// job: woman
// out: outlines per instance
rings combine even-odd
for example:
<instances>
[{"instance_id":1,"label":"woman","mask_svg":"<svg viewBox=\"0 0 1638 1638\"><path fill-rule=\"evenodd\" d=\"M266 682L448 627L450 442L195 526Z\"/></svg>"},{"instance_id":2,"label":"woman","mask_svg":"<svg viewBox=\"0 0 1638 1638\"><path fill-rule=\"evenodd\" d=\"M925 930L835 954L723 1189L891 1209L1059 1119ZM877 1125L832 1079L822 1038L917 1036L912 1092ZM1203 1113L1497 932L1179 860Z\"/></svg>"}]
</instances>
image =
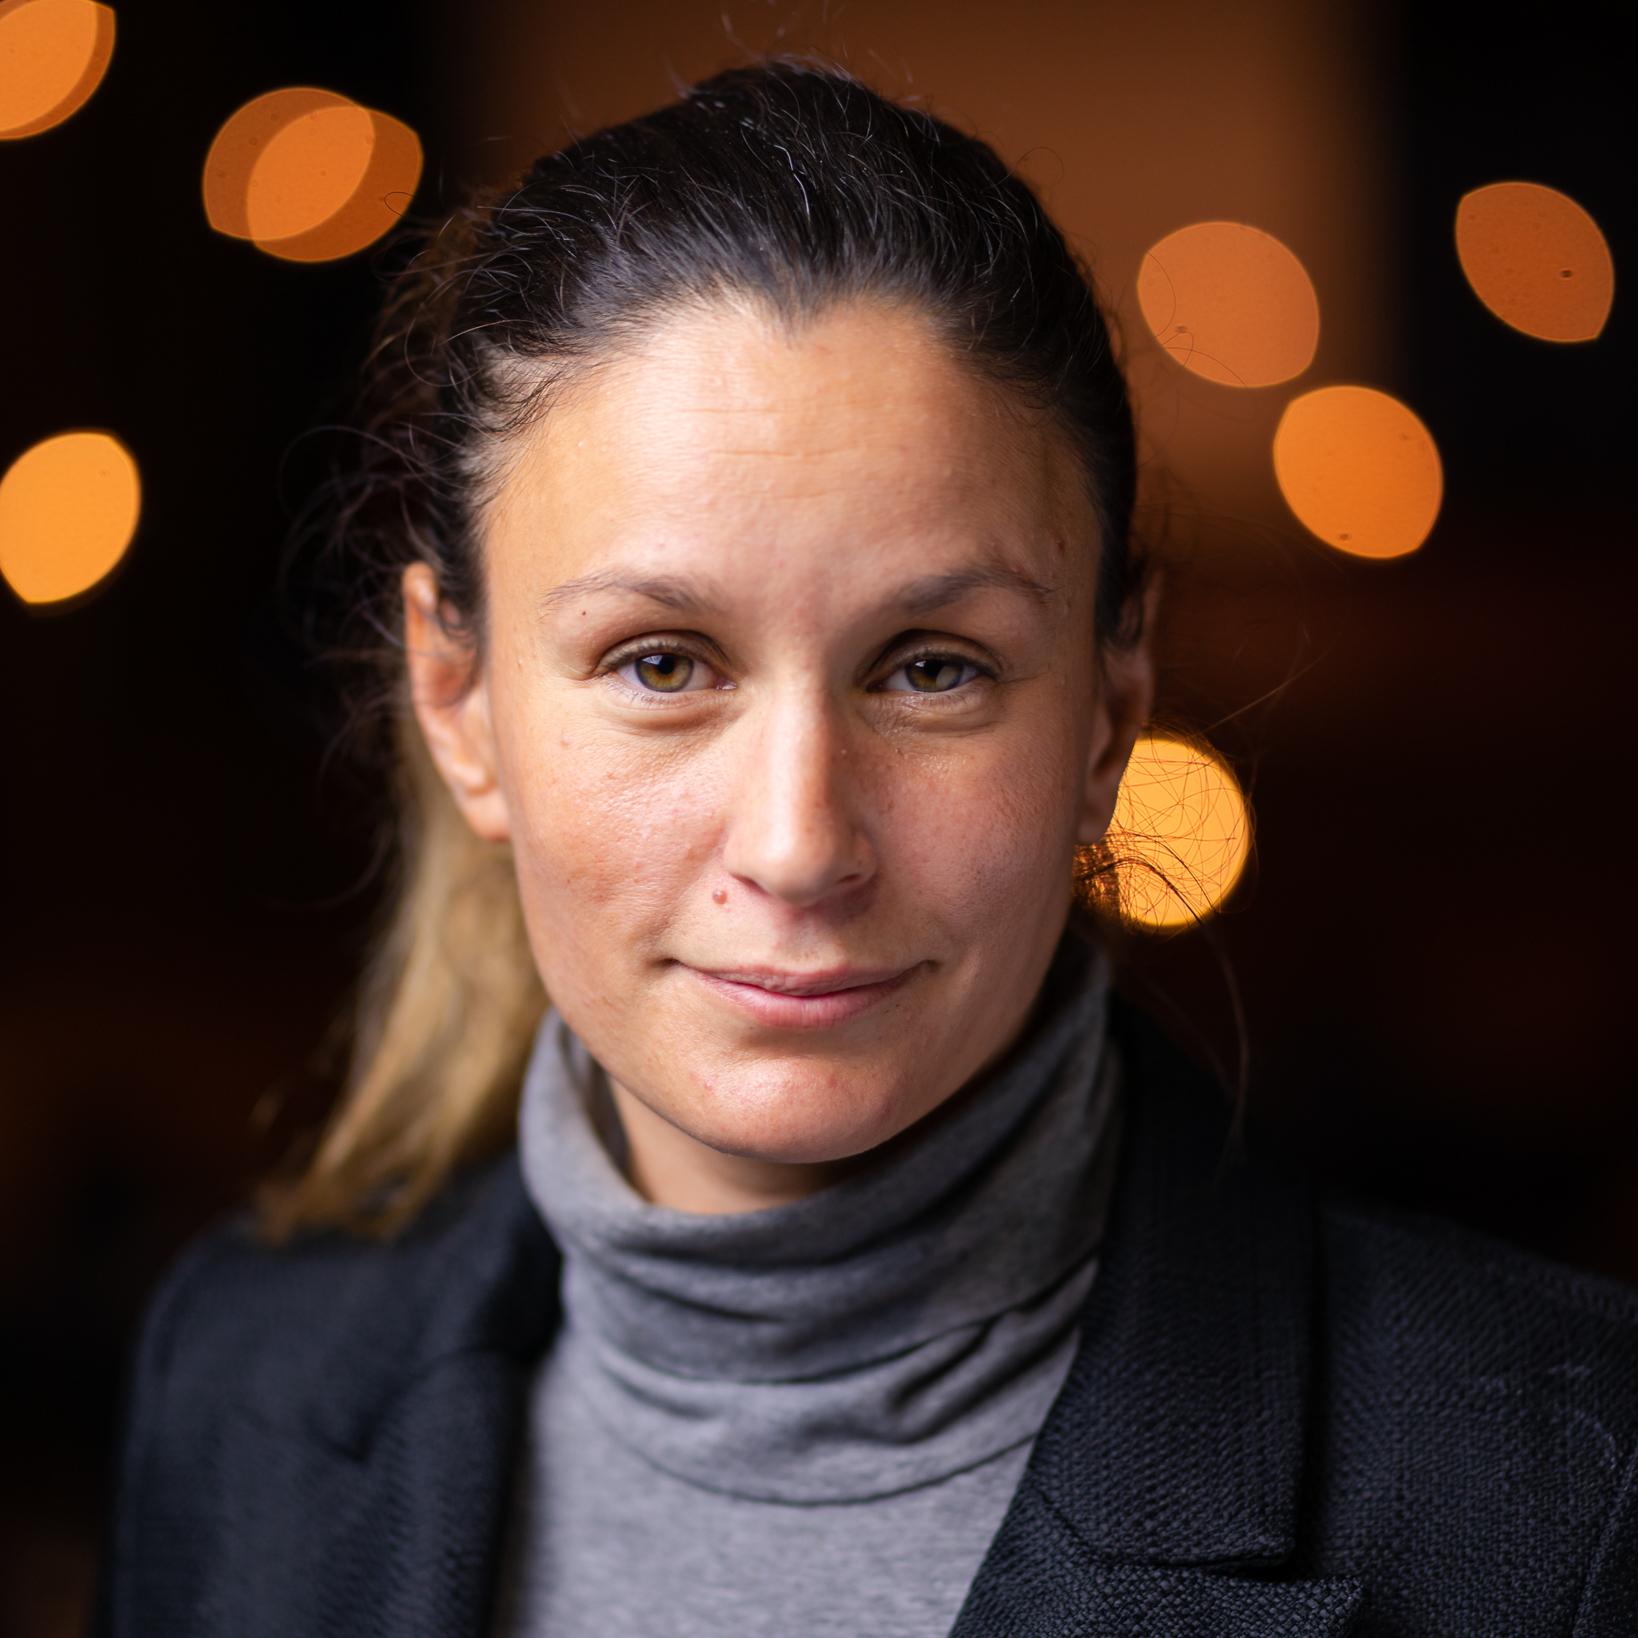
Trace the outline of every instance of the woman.
<instances>
[{"instance_id":1,"label":"woman","mask_svg":"<svg viewBox=\"0 0 1638 1638\"><path fill-rule=\"evenodd\" d=\"M352 1084L304 1168L189 1247L150 1303L134 1361L96 1630L113 1634L1237 1634L1632 1633L1638 1595L1638 1294L1451 1224L1331 1190L1242 1140L1226 1102L1144 1017L1114 997L1098 908L1116 785L1153 700L1153 578L1129 534L1135 462L1127 393L1087 276L1027 189L985 145L824 67L787 57L718 75L660 112L581 139L460 213L396 283L374 349L364 462L334 510L350 598L379 642L377 703L395 733L406 874L364 996Z\"/></svg>"}]
</instances>

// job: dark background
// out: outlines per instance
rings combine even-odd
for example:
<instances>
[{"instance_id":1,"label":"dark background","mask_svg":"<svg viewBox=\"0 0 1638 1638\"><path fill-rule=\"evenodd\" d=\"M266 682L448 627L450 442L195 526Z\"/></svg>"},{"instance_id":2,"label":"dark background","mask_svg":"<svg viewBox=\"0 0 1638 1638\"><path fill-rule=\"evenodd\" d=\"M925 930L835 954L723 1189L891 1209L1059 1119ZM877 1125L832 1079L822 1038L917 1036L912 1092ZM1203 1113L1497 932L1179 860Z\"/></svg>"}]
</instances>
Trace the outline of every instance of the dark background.
<instances>
[{"instance_id":1,"label":"dark background","mask_svg":"<svg viewBox=\"0 0 1638 1638\"><path fill-rule=\"evenodd\" d=\"M334 1091L335 1061L318 1052L362 953L374 902L368 788L328 756L333 718L273 596L282 546L360 358L391 244L328 264L300 266L212 233L203 217L198 172L216 130L233 108L276 85L328 85L410 123L426 154L416 211L443 206L581 128L667 101L671 74L695 77L772 45L832 51L890 95L910 68L937 111L985 110L986 132L1010 159L1050 139L1049 177L1138 161L1105 148L1078 153L1073 130L1030 128L1027 91L984 102L987 7L884 6L896 27L838 8L286 3L252 12L194 2L120 9L108 76L63 125L0 147L8 247L0 469L36 440L73 425L117 431L137 457L145 503L128 557L96 591L68 606L31 610L0 590L0 673L7 702L5 844L0 847L0 1631L77 1632L101 1542L119 1373L140 1306L176 1249L240 1196ZM1282 125L1275 153L1317 140L1326 119L1362 121L1374 178L1334 206L1377 249L1348 301L1373 324L1370 381L1409 402L1441 448L1445 506L1428 543L1385 565L1348 561L1309 541L1263 480L1216 506L1210 463L1199 464L1172 521L1181 563L1163 654L1167 703L1230 754L1250 793L1260 827L1254 867L1209 931L1142 943L1123 982L1232 1067L1243 1005L1254 1117L1319 1171L1460 1218L1546 1255L1638 1282L1638 1102L1630 1062L1629 685L1634 580L1618 396L1631 378L1625 301L1627 94L1611 46L1616 7L1384 7L1270 2L1234 9L1238 50L1296 64L1330 52L1353 113L1316 94L1312 130ZM1616 263L1616 304L1597 341L1553 346L1511 331L1467 287L1453 254L1455 201L1497 179L1541 180L1584 204L1608 235ZM1360 376L1344 321L1295 387L1242 396L1272 414L1291 390ZM1064 6L1004 7L1007 35L1047 63ZM1176 161L1156 159L1156 189L1213 141L1210 120L1179 95ZM1221 7L1154 7L1183 52ZM1074 8L1077 39L1133 27L1134 7ZM1139 52L1135 96L1176 91L1176 61ZM1092 208L1066 223L1096 258L1122 232ZM1310 265L1325 247L1325 196L1309 212ZM1169 226L1210 215L1258 219L1181 203Z\"/></svg>"}]
</instances>

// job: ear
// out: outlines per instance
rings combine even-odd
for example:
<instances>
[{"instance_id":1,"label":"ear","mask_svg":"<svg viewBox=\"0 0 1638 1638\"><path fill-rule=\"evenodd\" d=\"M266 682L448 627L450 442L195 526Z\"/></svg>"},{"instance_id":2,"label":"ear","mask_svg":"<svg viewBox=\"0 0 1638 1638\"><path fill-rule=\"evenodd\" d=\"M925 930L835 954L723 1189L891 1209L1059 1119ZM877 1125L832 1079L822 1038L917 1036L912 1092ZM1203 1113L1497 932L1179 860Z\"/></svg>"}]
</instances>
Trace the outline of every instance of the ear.
<instances>
[{"instance_id":1,"label":"ear","mask_svg":"<svg viewBox=\"0 0 1638 1638\"><path fill-rule=\"evenodd\" d=\"M406 659L413 707L430 754L464 817L478 837L497 842L510 840L509 810L500 784L486 674L474 675L471 649L450 634L438 617L439 595L434 571L425 562L416 562L405 569L401 581Z\"/></svg>"},{"instance_id":2,"label":"ear","mask_svg":"<svg viewBox=\"0 0 1638 1638\"><path fill-rule=\"evenodd\" d=\"M1162 579L1157 567L1143 591L1142 638L1129 649L1107 647L1100 667L1101 679L1094 728L1089 747L1077 842L1086 846L1102 839L1112 819L1118 790L1136 739L1150 719L1156 694L1152 639Z\"/></svg>"}]
</instances>

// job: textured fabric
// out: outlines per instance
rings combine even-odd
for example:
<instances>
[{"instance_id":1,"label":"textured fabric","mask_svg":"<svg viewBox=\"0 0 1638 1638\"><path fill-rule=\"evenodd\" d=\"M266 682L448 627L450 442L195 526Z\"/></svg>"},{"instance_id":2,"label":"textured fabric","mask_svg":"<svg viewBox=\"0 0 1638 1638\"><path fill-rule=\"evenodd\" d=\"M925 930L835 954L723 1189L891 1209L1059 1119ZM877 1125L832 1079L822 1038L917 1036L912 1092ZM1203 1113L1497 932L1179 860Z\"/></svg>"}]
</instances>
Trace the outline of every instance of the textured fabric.
<instances>
[{"instance_id":1,"label":"textured fabric","mask_svg":"<svg viewBox=\"0 0 1638 1638\"><path fill-rule=\"evenodd\" d=\"M1145 1016L1122 1003L1110 1008L1123 1073L1121 1160L1074 1360L951 1629L951 1638L1444 1638L1631 1638L1638 1597L1638 1289L1551 1261L1459 1224L1312 1182L1254 1128L1236 1145L1225 1099ZM373 1638L478 1638L487 1632L532 1373L556 1329L558 1252L524 1187L515 1148L458 1178L390 1248L323 1233L277 1251L256 1244L244 1210L203 1232L162 1277L133 1340L92 1638Z\"/></svg>"},{"instance_id":2,"label":"textured fabric","mask_svg":"<svg viewBox=\"0 0 1638 1638\"><path fill-rule=\"evenodd\" d=\"M654 1466L620 1441L585 1436L586 1413L574 1400L547 1387L531 1417L531 1442L521 1464L533 1479L515 1498L499 1579L494 1638L715 1638L722 1634L799 1634L803 1638L935 1638L949 1632L975 1571L1018 1485L1030 1449L1027 1441L954 1475L863 1503L788 1504L749 1500L702 1488Z\"/></svg>"},{"instance_id":3,"label":"textured fabric","mask_svg":"<svg viewBox=\"0 0 1638 1638\"><path fill-rule=\"evenodd\" d=\"M1107 955L1066 929L1030 1017L1006 1055L925 1119L868 1155L847 1179L789 1205L715 1217L670 1210L644 1201L618 1171L606 1078L563 1018L549 1010L527 1069L519 1118L524 1183L564 1256L563 1319L531 1390L529 1435L503 1582L508 1594L497 1635L687 1635L756 1630L916 1637L944 1633L1014 1491L1032 1440L1072 1361L1078 1316L1094 1276L1118 1140L1116 1054L1106 1050Z\"/></svg>"}]
</instances>

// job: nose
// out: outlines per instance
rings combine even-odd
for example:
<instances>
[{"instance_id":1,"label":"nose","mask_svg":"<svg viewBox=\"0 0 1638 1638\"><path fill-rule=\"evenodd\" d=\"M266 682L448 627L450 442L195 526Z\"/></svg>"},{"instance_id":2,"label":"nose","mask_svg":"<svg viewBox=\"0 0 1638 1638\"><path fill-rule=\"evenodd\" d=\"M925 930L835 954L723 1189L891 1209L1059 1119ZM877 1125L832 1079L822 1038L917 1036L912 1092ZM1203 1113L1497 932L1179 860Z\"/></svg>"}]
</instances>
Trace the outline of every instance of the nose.
<instances>
[{"instance_id":1,"label":"nose","mask_svg":"<svg viewBox=\"0 0 1638 1638\"><path fill-rule=\"evenodd\" d=\"M724 868L778 900L800 907L819 902L841 888L855 888L874 872L874 851L862 806L858 751L850 736L860 731L809 688L792 688L738 725L746 731L733 751Z\"/></svg>"}]
</instances>

